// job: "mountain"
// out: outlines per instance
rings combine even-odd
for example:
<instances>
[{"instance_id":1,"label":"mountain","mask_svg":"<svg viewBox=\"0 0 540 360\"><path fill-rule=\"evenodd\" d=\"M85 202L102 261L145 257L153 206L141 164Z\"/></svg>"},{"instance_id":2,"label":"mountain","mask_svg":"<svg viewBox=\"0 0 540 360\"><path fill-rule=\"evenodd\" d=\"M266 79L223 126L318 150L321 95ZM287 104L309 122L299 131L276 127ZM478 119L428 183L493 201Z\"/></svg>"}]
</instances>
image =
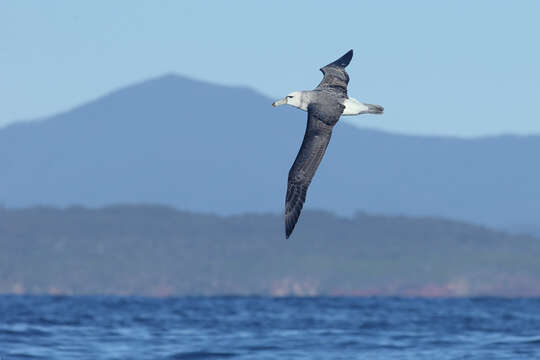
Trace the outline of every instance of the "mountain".
<instances>
[{"instance_id":1,"label":"mountain","mask_svg":"<svg viewBox=\"0 0 540 360\"><path fill-rule=\"evenodd\" d=\"M225 217L184 212L161 206L124 206L95 209L76 207L61 209L41 207L18 210L0 209L0 293L127 294L145 295L242 294L283 295L395 295L438 296L513 295L540 296L540 242L538 238L510 235L478 226L433 218L418 218L375 216L359 213L351 218L342 218L326 212L307 211L292 240L284 240L282 232L282 216L249 214Z\"/></svg>"},{"instance_id":2,"label":"mountain","mask_svg":"<svg viewBox=\"0 0 540 360\"><path fill-rule=\"evenodd\" d=\"M247 212L282 212L288 171L300 146L305 128L306 114L294 108L271 108L272 100L248 88L221 86L172 75L168 75L122 89L67 112L36 121L11 125L0 130L0 203L10 207L23 207L44 204L63 206L78 204L94 207L117 203L159 203L186 210L226 215ZM540 171L535 159L540 152L540 136L504 136L470 139L398 135L357 128L342 122L336 126L326 155L308 193L307 208L320 208L348 216L358 210L384 214L397 214L446 217L506 228L524 224L539 225L540 201Z\"/></svg>"}]
</instances>

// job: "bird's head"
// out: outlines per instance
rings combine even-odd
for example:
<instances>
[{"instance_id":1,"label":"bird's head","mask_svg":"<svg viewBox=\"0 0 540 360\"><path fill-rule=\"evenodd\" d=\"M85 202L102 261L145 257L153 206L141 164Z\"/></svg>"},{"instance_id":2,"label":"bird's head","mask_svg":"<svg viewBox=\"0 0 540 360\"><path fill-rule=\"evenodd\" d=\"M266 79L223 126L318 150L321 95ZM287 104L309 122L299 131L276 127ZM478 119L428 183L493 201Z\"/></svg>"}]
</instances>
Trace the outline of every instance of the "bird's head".
<instances>
[{"instance_id":1,"label":"bird's head","mask_svg":"<svg viewBox=\"0 0 540 360\"><path fill-rule=\"evenodd\" d=\"M299 107L300 108L302 103L302 99L301 92L297 91L289 94L283 98L274 102L272 106L276 107L278 106L287 104L295 107Z\"/></svg>"}]
</instances>

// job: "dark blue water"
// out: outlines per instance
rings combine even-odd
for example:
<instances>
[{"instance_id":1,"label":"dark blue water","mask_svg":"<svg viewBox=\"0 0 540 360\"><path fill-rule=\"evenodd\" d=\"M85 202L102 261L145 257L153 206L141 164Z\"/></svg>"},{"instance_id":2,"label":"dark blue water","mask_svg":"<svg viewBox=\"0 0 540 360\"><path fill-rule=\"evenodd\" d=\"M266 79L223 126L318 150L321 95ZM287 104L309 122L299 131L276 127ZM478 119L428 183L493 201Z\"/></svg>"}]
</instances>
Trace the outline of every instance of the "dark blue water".
<instances>
[{"instance_id":1,"label":"dark blue water","mask_svg":"<svg viewBox=\"0 0 540 360\"><path fill-rule=\"evenodd\" d=\"M540 359L540 299L495 299L491 298L434 300L389 298L270 298L246 297L149 299L128 297L46 297L0 296L0 360L29 359Z\"/></svg>"}]
</instances>

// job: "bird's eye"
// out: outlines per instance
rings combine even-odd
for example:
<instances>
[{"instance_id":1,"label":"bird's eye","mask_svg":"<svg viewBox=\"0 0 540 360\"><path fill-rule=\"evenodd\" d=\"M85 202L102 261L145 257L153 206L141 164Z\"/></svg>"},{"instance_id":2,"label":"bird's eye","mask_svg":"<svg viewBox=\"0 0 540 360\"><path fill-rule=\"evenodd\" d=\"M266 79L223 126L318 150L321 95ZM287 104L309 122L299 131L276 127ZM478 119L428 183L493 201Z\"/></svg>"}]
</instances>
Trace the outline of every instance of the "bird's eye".
<instances>
[{"instance_id":1,"label":"bird's eye","mask_svg":"<svg viewBox=\"0 0 540 360\"><path fill-rule=\"evenodd\" d=\"M287 98L293 98L293 96L287 96Z\"/></svg>"}]
</instances>

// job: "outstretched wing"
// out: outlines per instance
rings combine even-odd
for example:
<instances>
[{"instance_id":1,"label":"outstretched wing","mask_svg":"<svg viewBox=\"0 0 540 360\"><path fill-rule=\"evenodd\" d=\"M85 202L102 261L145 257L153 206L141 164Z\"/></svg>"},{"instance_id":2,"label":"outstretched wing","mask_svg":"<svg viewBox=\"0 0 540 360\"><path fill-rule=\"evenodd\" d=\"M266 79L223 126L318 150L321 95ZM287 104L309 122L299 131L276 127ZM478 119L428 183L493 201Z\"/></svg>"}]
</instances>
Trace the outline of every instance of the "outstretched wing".
<instances>
[{"instance_id":1,"label":"outstretched wing","mask_svg":"<svg viewBox=\"0 0 540 360\"><path fill-rule=\"evenodd\" d=\"M349 81L349 77L346 71L345 72L345 67L349 64L352 58L353 54L353 50L351 50L337 60L327 65L320 69L324 75L323 79L319 85L314 90L322 90L331 92L336 93L340 95L347 96L347 86Z\"/></svg>"},{"instance_id":2,"label":"outstretched wing","mask_svg":"<svg viewBox=\"0 0 540 360\"><path fill-rule=\"evenodd\" d=\"M333 127L343 112L344 106L336 102L331 104L310 104L308 107L308 117L306 129L303 141L298 154L289 172L285 208L285 225L286 239L290 236L297 222L306 198L307 190L320 163L325 152L331 136Z\"/></svg>"}]
</instances>

